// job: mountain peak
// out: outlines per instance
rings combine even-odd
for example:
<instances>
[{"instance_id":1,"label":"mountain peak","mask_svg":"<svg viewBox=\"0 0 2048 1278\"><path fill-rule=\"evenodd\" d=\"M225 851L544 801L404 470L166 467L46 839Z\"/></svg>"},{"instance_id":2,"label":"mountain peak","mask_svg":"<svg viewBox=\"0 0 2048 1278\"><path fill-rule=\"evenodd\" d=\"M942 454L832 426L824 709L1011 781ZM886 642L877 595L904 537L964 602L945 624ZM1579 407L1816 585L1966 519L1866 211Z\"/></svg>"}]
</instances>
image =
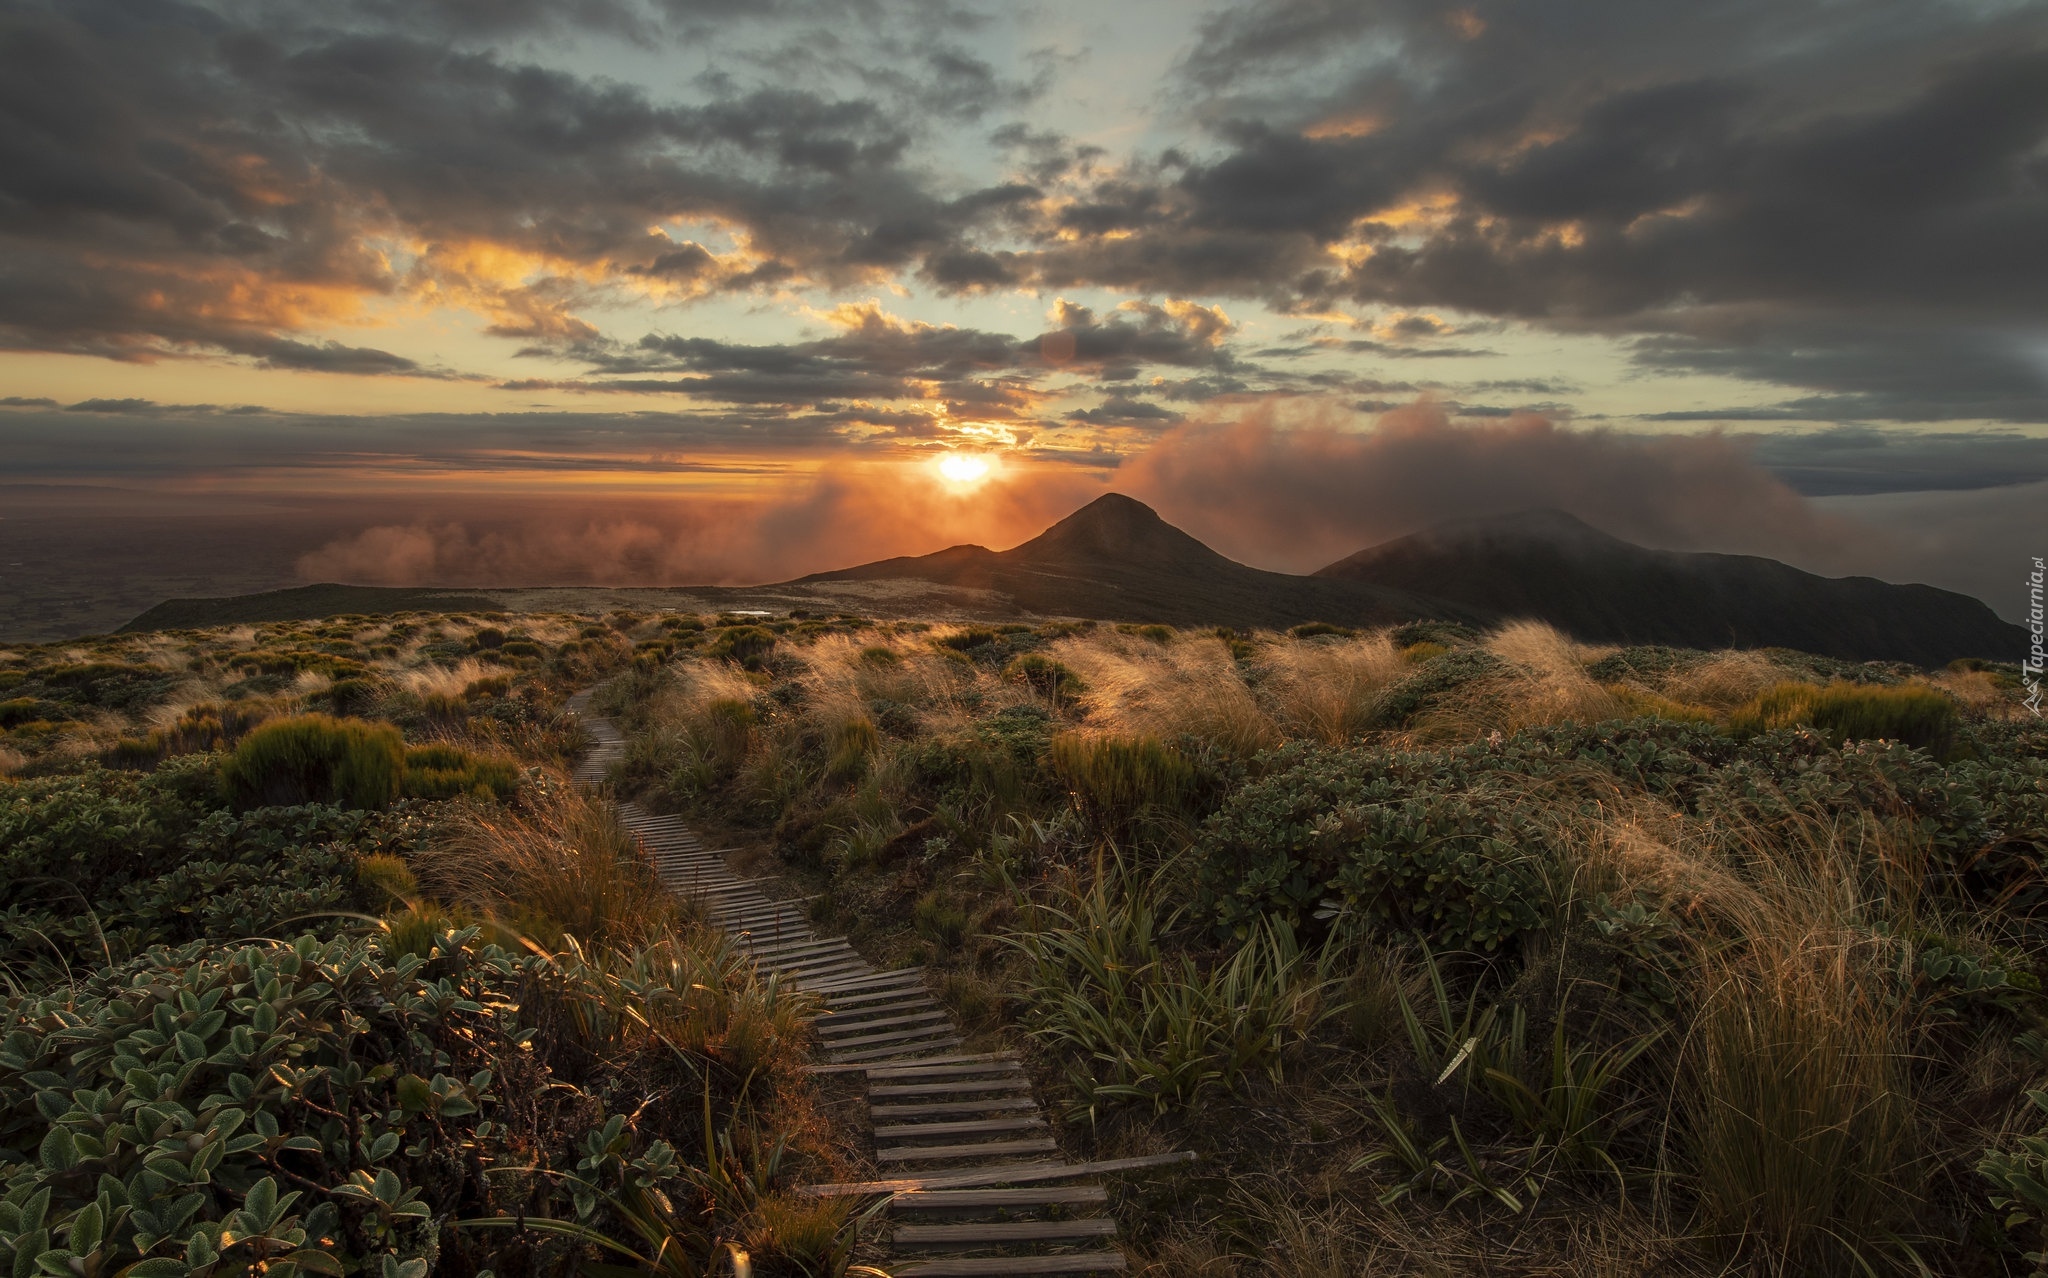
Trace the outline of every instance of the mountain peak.
<instances>
[{"instance_id":1,"label":"mountain peak","mask_svg":"<svg viewBox=\"0 0 2048 1278\"><path fill-rule=\"evenodd\" d=\"M1228 562L1200 541L1163 520L1150 506L1121 494L1111 493L1101 496L1053 525L1039 536L1003 554L1013 560L1045 563L1079 561L1131 564L1150 562L1158 564Z\"/></svg>"}]
</instances>

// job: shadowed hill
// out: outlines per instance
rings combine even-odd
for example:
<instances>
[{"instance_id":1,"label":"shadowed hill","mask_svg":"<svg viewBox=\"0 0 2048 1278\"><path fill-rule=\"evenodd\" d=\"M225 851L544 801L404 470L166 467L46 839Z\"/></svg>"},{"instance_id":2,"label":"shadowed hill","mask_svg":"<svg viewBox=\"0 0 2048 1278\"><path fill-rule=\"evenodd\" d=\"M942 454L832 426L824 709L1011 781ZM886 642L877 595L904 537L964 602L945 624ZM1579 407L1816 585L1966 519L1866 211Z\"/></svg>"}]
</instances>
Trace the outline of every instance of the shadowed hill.
<instances>
[{"instance_id":1,"label":"shadowed hill","mask_svg":"<svg viewBox=\"0 0 2048 1278\"><path fill-rule=\"evenodd\" d=\"M1057 523L1040 536L1004 552L968 544L917 557L900 557L801 578L797 584L908 579L1000 592L1025 611L1041 614L1199 626L1284 627L1314 619L1362 626L1426 618L1477 621L1485 618L1475 610L1369 584L1294 576L1255 569L1226 558L1160 518L1151 508L1131 498L1109 493Z\"/></svg>"},{"instance_id":2,"label":"shadowed hill","mask_svg":"<svg viewBox=\"0 0 2048 1278\"><path fill-rule=\"evenodd\" d=\"M1587 642L1648 643L1697 648L1778 646L1851 660L1902 660L1933 667L1962 656L2013 660L2024 651L2023 633L1976 599L1922 585L1895 585L1866 577L1824 578L1760 556L1655 551L1615 538L1559 510L1535 510L1502 517L1454 522L1375 546L1319 570L1319 578L1429 594L1455 605L1504 617L1537 617Z\"/></svg>"},{"instance_id":3,"label":"shadowed hill","mask_svg":"<svg viewBox=\"0 0 2048 1278\"><path fill-rule=\"evenodd\" d=\"M239 596L171 599L157 604L121 627L119 633L317 619L350 613L383 614L405 611L438 612L492 611L501 605L482 594L430 589L344 585L325 583Z\"/></svg>"}]
</instances>

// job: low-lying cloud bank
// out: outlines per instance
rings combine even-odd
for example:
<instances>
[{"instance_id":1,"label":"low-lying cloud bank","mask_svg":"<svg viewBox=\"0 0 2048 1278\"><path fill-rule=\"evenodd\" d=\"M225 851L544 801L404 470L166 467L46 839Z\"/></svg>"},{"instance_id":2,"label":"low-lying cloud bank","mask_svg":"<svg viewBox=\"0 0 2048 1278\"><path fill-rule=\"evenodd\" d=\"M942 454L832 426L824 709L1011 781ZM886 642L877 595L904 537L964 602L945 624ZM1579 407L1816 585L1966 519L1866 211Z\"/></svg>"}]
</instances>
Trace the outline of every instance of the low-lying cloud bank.
<instances>
[{"instance_id":1,"label":"low-lying cloud bank","mask_svg":"<svg viewBox=\"0 0 2048 1278\"><path fill-rule=\"evenodd\" d=\"M1002 547L1019 543L1105 490L1130 493L1226 554L1263 567L1306 572L1364 547L1440 522L1547 506L1565 510L1617 536L1650 546L1767 555L1828 575L1864 574L1966 590L2010 616L2019 603L1997 568L2024 507L2041 496L2038 484L1959 494L1904 494L1819 501L1803 496L1752 457L1750 442L1718 434L1645 436L1563 427L1535 415L1461 423L1427 400L1390 411L1370 423L1326 407L1272 399L1181 426L1120 467L1097 470L1011 467L968 493L945 488L924 462L830 467L775 497L539 499L489 515L384 523L329 543L299 560L304 578L372 583L465 585L758 583L966 542Z\"/></svg>"}]
</instances>

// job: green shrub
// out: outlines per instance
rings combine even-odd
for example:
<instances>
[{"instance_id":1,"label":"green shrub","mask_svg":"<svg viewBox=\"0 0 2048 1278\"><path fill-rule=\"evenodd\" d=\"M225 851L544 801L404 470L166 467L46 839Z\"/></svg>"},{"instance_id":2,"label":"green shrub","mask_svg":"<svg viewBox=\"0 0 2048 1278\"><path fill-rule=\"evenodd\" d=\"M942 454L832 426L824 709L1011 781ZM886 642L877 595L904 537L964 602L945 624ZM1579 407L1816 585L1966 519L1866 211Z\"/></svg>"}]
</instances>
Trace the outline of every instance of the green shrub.
<instances>
[{"instance_id":1,"label":"green shrub","mask_svg":"<svg viewBox=\"0 0 2048 1278\"><path fill-rule=\"evenodd\" d=\"M863 649L859 655L859 659L866 664L884 668L894 667L900 664L901 658L893 649L880 646L871 646Z\"/></svg>"},{"instance_id":2,"label":"green shrub","mask_svg":"<svg viewBox=\"0 0 2048 1278\"><path fill-rule=\"evenodd\" d=\"M1124 623L1116 626L1119 633L1140 637L1161 645L1170 644L1177 635L1172 627L1161 624L1146 624Z\"/></svg>"},{"instance_id":3,"label":"green shrub","mask_svg":"<svg viewBox=\"0 0 2048 1278\"><path fill-rule=\"evenodd\" d=\"M1357 631L1351 628L1319 621L1312 621L1292 627L1288 632L1289 636L1298 640L1321 636L1336 636L1346 638L1356 637Z\"/></svg>"},{"instance_id":4,"label":"green shrub","mask_svg":"<svg viewBox=\"0 0 2048 1278\"><path fill-rule=\"evenodd\" d=\"M396 727L312 713L267 723L247 734L222 766L222 777L232 801L241 808L327 803L362 809L380 809L399 797L405 766L404 744Z\"/></svg>"},{"instance_id":5,"label":"green shrub","mask_svg":"<svg viewBox=\"0 0 2048 1278\"><path fill-rule=\"evenodd\" d=\"M64 704L23 697L0 702L0 728L10 728L36 722L58 722L70 720L74 717Z\"/></svg>"},{"instance_id":6,"label":"green shrub","mask_svg":"<svg viewBox=\"0 0 2048 1278\"><path fill-rule=\"evenodd\" d=\"M507 641L508 637L505 631L495 626L488 626L480 629L473 635L473 640L480 649L495 650L502 648Z\"/></svg>"},{"instance_id":7,"label":"green shrub","mask_svg":"<svg viewBox=\"0 0 2048 1278\"><path fill-rule=\"evenodd\" d=\"M1837 745L1854 740L1897 740L1945 758L1953 747L1958 721L1956 702L1936 689L1924 686L1860 684L1837 680L1824 687L1789 681L1774 686L1731 714L1728 730L1739 739L1776 729L1809 726Z\"/></svg>"},{"instance_id":8,"label":"green shrub","mask_svg":"<svg viewBox=\"0 0 2048 1278\"><path fill-rule=\"evenodd\" d=\"M1183 812L1193 796L1197 781L1196 768L1183 754L1150 736L1129 737L1071 732L1052 738L1048 759L1056 776L1096 819L1109 829L1122 829L1144 814Z\"/></svg>"},{"instance_id":9,"label":"green shrub","mask_svg":"<svg viewBox=\"0 0 2048 1278\"><path fill-rule=\"evenodd\" d=\"M1296 742L1266 757L1267 773L1231 794L1207 825L1195 847L1202 902L1224 933L1244 936L1265 915L1299 927L1319 902L1334 895L1354 918L1394 935L1419 937L1443 949L1493 951L1549 921L1542 860L1550 853L1554 823L1539 805L1522 804L1474 785L1469 772L1432 753L1322 748Z\"/></svg>"},{"instance_id":10,"label":"green shrub","mask_svg":"<svg viewBox=\"0 0 2048 1278\"><path fill-rule=\"evenodd\" d=\"M729 660L748 668L757 668L761 660L775 647L777 639L774 633L765 627L754 625L742 625L728 628L720 632L707 649L707 654L713 658Z\"/></svg>"},{"instance_id":11,"label":"green shrub","mask_svg":"<svg viewBox=\"0 0 2048 1278\"><path fill-rule=\"evenodd\" d=\"M423 836L418 818L324 806L256 809L242 814L223 810L217 765L210 757L173 758L147 774L96 769L0 787L0 966L14 971L126 959L152 945L228 939L273 931L292 918L381 907L385 902L352 872L356 858L408 850Z\"/></svg>"},{"instance_id":12,"label":"green shrub","mask_svg":"<svg viewBox=\"0 0 2048 1278\"><path fill-rule=\"evenodd\" d=\"M1058 703L1070 700L1086 691L1086 682L1064 665L1040 654L1028 653L1013 659L1003 671L1004 678L1030 686L1038 694Z\"/></svg>"},{"instance_id":13,"label":"green shrub","mask_svg":"<svg viewBox=\"0 0 2048 1278\"><path fill-rule=\"evenodd\" d=\"M934 642L944 648L959 652L965 652L991 644L999 642L1001 637L996 630L987 627L969 626L938 639Z\"/></svg>"},{"instance_id":14,"label":"green shrub","mask_svg":"<svg viewBox=\"0 0 2048 1278\"><path fill-rule=\"evenodd\" d=\"M517 793L521 777L517 766L512 760L477 755L455 746L436 744L405 748L401 787L404 797L433 800L448 799L464 795L509 800Z\"/></svg>"}]
</instances>

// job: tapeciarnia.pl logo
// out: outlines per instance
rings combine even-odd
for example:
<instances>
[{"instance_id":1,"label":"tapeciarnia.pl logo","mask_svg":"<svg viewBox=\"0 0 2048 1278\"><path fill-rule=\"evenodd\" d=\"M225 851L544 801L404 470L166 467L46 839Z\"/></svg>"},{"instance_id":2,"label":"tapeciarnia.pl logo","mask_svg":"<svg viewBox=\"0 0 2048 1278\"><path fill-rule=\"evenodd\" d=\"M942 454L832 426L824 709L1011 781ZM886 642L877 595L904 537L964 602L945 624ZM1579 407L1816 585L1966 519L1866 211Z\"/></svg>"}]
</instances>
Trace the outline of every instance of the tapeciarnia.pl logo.
<instances>
[{"instance_id":1,"label":"tapeciarnia.pl logo","mask_svg":"<svg viewBox=\"0 0 2048 1278\"><path fill-rule=\"evenodd\" d=\"M2048 664L2048 651L2044 651L2044 605L2044 575L2048 575L2048 566L2041 557L2033 557L2033 570L2029 577L2029 600L2028 625L2031 637L2031 648L2021 667L2022 679L2027 692L2025 704L2037 718L2042 716L2043 691L2041 677Z\"/></svg>"}]
</instances>

